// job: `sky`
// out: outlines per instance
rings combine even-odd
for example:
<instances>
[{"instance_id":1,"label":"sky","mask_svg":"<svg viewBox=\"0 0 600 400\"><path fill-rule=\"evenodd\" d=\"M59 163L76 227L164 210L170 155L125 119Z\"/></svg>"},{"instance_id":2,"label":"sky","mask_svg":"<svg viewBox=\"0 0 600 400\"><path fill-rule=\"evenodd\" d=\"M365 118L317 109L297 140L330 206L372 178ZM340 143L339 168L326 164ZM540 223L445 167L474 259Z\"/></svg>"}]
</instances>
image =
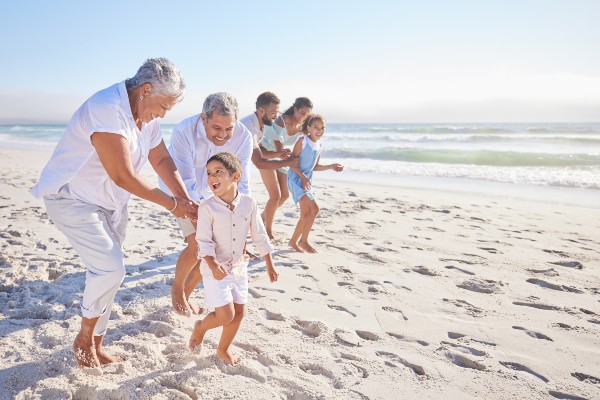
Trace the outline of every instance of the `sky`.
<instances>
[{"instance_id":1,"label":"sky","mask_svg":"<svg viewBox=\"0 0 600 400\"><path fill-rule=\"evenodd\" d=\"M166 123L175 123L201 111L202 102L208 94L221 91L232 92L239 100L241 116L252 112L257 95L268 90L280 96L282 112L299 96L309 97L315 105L314 111L323 114L330 122L349 123L470 122L600 122L600 0L505 0L501 1L461 0L400 0L204 1L104 0L100 1L20 0L0 3L0 123L65 123L84 100L97 91L133 76L146 58L167 57L182 71L187 83L186 97L164 118Z\"/></svg>"}]
</instances>

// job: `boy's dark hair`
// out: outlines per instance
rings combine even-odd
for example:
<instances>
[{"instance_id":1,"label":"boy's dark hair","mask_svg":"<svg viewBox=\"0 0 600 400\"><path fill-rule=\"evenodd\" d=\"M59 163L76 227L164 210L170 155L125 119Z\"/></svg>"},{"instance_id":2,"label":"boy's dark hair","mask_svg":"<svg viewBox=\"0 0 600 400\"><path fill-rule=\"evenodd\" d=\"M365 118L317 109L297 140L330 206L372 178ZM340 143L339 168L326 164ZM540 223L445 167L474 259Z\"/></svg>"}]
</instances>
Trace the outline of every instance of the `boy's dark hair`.
<instances>
[{"instance_id":1,"label":"boy's dark hair","mask_svg":"<svg viewBox=\"0 0 600 400\"><path fill-rule=\"evenodd\" d=\"M259 107L266 107L270 105L272 103L276 104L280 104L280 100L274 93L270 92L265 92L261 94L257 98L255 106L256 104L256 106L257 111Z\"/></svg>"},{"instance_id":2,"label":"boy's dark hair","mask_svg":"<svg viewBox=\"0 0 600 400\"><path fill-rule=\"evenodd\" d=\"M238 157L231 153L226 152L222 152L214 155L208 159L207 164L215 160L221 162L231 175L237 172L242 173L242 167L241 162Z\"/></svg>"},{"instance_id":3,"label":"boy's dark hair","mask_svg":"<svg viewBox=\"0 0 600 400\"><path fill-rule=\"evenodd\" d=\"M309 98L305 97L300 97L295 100L294 104L287 109L284 113L284 115L293 115L294 113L294 109L297 108L301 108L306 107L311 109L313 108L313 104L311 100Z\"/></svg>"}]
</instances>

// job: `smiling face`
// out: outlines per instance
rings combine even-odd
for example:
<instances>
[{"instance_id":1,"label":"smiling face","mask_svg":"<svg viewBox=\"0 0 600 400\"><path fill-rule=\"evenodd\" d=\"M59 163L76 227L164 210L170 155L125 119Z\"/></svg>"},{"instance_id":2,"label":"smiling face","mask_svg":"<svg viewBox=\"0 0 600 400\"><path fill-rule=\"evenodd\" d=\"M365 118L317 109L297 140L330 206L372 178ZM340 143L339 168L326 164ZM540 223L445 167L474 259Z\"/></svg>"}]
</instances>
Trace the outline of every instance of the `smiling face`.
<instances>
[{"instance_id":1,"label":"smiling face","mask_svg":"<svg viewBox=\"0 0 600 400\"><path fill-rule=\"evenodd\" d=\"M318 141L324 134L325 132L325 123L321 120L318 118L313 118L307 128L309 135L308 137L314 142Z\"/></svg>"},{"instance_id":2,"label":"smiling face","mask_svg":"<svg viewBox=\"0 0 600 400\"><path fill-rule=\"evenodd\" d=\"M236 121L233 115L222 115L215 111L210 118L206 118L205 114L201 114L202 121L208 138L211 142L217 146L223 146L231 137L233 133Z\"/></svg>"},{"instance_id":3,"label":"smiling face","mask_svg":"<svg viewBox=\"0 0 600 400\"><path fill-rule=\"evenodd\" d=\"M207 165L208 184L214 195L230 203L235 197L237 189L237 182L239 182L241 176L240 172L229 172L228 170L222 162L218 160L211 160Z\"/></svg>"},{"instance_id":4,"label":"smiling face","mask_svg":"<svg viewBox=\"0 0 600 400\"><path fill-rule=\"evenodd\" d=\"M140 99L134 103L130 102L132 105L132 113L137 122L148 123L156 118L163 118L169 110L170 111L177 103L177 98L171 96L157 95L153 94L153 88L151 84L147 83L140 87L139 91L135 93L135 98L140 97Z\"/></svg>"},{"instance_id":5,"label":"smiling face","mask_svg":"<svg viewBox=\"0 0 600 400\"><path fill-rule=\"evenodd\" d=\"M294 107L294 117L296 121L302 121L305 117L305 116L311 112L312 108L308 107L304 106L306 107L299 107L301 108Z\"/></svg>"},{"instance_id":6,"label":"smiling face","mask_svg":"<svg viewBox=\"0 0 600 400\"><path fill-rule=\"evenodd\" d=\"M269 103L269 105L265 107L260 107L260 109L264 113L262 116L262 123L270 126L274 122L277 117L279 110L279 104L271 103Z\"/></svg>"}]
</instances>

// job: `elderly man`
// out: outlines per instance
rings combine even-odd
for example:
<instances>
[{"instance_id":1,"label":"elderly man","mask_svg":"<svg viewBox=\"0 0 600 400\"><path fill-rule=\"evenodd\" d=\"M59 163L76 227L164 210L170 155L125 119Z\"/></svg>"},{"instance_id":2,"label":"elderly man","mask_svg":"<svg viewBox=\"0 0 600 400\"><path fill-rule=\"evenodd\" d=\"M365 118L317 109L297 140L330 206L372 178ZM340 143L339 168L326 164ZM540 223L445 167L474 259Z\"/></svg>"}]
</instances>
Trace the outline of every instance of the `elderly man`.
<instances>
[{"instance_id":1,"label":"elderly man","mask_svg":"<svg viewBox=\"0 0 600 400\"><path fill-rule=\"evenodd\" d=\"M202 113L185 119L174 128L168 150L175 163L190 196L198 202L213 195L208 185L206 166L207 160L216 153L227 152L234 154L240 159L242 166L242 177L237 189L242 193L250 195L249 180L249 166L252 153L253 141L251 132L238 120L238 104L236 98L228 93L215 93L208 96L203 104ZM181 315L197 314L200 310L189 303L189 296L202 279L198 266L197 252L198 248L195 238L196 230L196 221L188 218L177 218L177 223L181 229L187 245L178 257L171 294L174 311Z\"/></svg>"}]
</instances>

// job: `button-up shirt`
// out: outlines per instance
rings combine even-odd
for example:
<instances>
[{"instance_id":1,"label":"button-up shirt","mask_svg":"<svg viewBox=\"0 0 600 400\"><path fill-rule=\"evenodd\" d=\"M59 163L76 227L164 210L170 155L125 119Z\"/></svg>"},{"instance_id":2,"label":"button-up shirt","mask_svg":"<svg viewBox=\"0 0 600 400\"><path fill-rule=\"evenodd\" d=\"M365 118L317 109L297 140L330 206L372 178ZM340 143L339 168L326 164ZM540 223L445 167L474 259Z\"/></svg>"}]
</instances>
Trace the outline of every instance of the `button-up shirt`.
<instances>
[{"instance_id":1,"label":"button-up shirt","mask_svg":"<svg viewBox=\"0 0 600 400\"><path fill-rule=\"evenodd\" d=\"M258 148L264 134L265 129L263 124L262 130L257 116L254 112L244 117L239 120L250 132L252 134L253 142L253 148Z\"/></svg>"},{"instance_id":2,"label":"button-up shirt","mask_svg":"<svg viewBox=\"0 0 600 400\"><path fill-rule=\"evenodd\" d=\"M234 154L240 159L242 167L242 176L237 188L241 193L250 194L249 178L250 172L250 163L252 151L252 136L249 130L237 120L231 137L223 146L217 146L208 139L207 134L199 114L185 119L174 128L168 150L175 163L188 192L193 199L197 201L211 197L213 194L208 185L206 166L208 160L212 155L222 152L228 152ZM160 188L168 192L166 185L160 180Z\"/></svg>"},{"instance_id":3,"label":"button-up shirt","mask_svg":"<svg viewBox=\"0 0 600 400\"><path fill-rule=\"evenodd\" d=\"M201 203L198 209L198 216L196 237L198 244L198 259L211 255L216 261L227 269L232 270L237 267L244 264L244 249L248 232L250 232L253 243L261 256L271 253L273 250L258 211L257 205L254 199L239 192L233 203L233 211L226 202L215 196Z\"/></svg>"}]
</instances>

